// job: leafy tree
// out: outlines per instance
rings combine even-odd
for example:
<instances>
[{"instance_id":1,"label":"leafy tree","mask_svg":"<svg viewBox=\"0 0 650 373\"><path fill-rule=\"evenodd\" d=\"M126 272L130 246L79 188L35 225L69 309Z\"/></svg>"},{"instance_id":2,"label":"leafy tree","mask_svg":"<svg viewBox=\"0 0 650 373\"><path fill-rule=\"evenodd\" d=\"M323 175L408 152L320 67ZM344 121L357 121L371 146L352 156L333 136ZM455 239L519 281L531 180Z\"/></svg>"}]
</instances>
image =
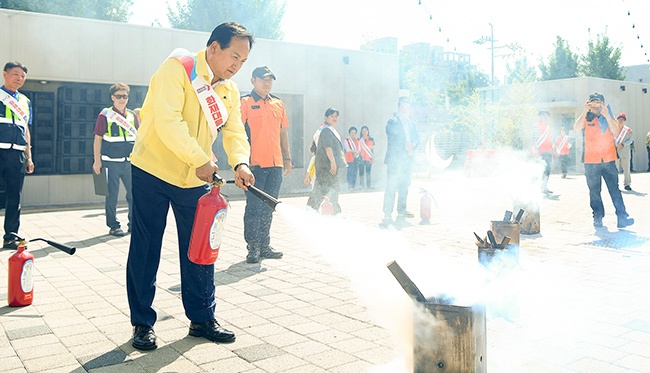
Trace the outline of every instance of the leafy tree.
<instances>
[{"instance_id":1,"label":"leafy tree","mask_svg":"<svg viewBox=\"0 0 650 373\"><path fill-rule=\"evenodd\" d=\"M481 72L474 68L470 70L465 80L455 84L448 84L446 90L451 105L459 105L464 103L466 98L472 95L476 88L487 87L490 85L490 77L485 73Z\"/></svg>"},{"instance_id":2,"label":"leafy tree","mask_svg":"<svg viewBox=\"0 0 650 373\"><path fill-rule=\"evenodd\" d=\"M129 10L133 4L133 0L0 0L0 8L52 14L85 18L122 22L127 22L133 13Z\"/></svg>"},{"instance_id":3,"label":"leafy tree","mask_svg":"<svg viewBox=\"0 0 650 373\"><path fill-rule=\"evenodd\" d=\"M554 53L549 58L548 64L546 64L542 61L539 66L541 73L541 80L551 80L578 77L579 73L579 59L578 55L572 52L568 43L559 36L557 36Z\"/></svg>"},{"instance_id":4,"label":"leafy tree","mask_svg":"<svg viewBox=\"0 0 650 373\"><path fill-rule=\"evenodd\" d=\"M243 25L257 37L277 40L281 40L283 36L280 27L285 11L285 2L277 0L190 0L184 1L176 0L176 11L168 6L167 17L172 28L176 28L210 32L218 25L224 22L234 21Z\"/></svg>"},{"instance_id":5,"label":"leafy tree","mask_svg":"<svg viewBox=\"0 0 650 373\"><path fill-rule=\"evenodd\" d=\"M497 120L492 131L491 141L497 145L517 149L524 149L530 145L529 143L531 136L531 127L537 111L534 104L535 100L533 85L529 84L519 84L515 83L507 90L498 107L496 116Z\"/></svg>"},{"instance_id":6,"label":"leafy tree","mask_svg":"<svg viewBox=\"0 0 650 373\"><path fill-rule=\"evenodd\" d=\"M527 83L536 81L537 77L537 74L534 67L529 65L527 59L524 55L523 57L519 58L514 61L514 65L506 64L506 69L507 73L506 80L506 84Z\"/></svg>"},{"instance_id":7,"label":"leafy tree","mask_svg":"<svg viewBox=\"0 0 650 373\"><path fill-rule=\"evenodd\" d=\"M583 63L581 70L585 76L621 80L625 80L625 74L620 64L621 52L621 48L615 48L610 45L609 37L598 35L596 42L590 39L588 43L588 51L582 58Z\"/></svg>"}]
</instances>

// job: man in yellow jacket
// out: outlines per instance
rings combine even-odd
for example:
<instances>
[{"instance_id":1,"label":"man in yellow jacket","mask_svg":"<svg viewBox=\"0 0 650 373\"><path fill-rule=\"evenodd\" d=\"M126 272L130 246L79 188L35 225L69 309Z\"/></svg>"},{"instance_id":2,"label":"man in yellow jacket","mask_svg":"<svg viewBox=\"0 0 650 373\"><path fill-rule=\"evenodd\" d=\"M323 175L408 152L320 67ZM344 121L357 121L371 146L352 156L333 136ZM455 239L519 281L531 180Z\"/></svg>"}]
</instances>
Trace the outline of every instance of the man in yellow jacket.
<instances>
[{"instance_id":1,"label":"man in yellow jacket","mask_svg":"<svg viewBox=\"0 0 650 373\"><path fill-rule=\"evenodd\" d=\"M248 166L250 149L240 112L240 95L236 84L230 80L247 59L253 43L253 36L247 29L235 22L220 24L213 31L204 49L195 54L185 50L176 50L159 68L152 77L140 115L142 120L131 157L133 185L133 214L132 233L127 264L127 291L132 323L134 329L132 347L142 350L151 350L157 347L153 326L156 320L156 313L152 306L155 292L156 274L160 262L162 242L168 211L171 204L177 226L180 256L182 299L186 316L191 320L189 334L222 343L235 341L234 333L221 327L215 318L215 304L214 265L198 265L189 261L187 253L198 199L210 190L208 183L219 169L212 157L212 144L218 133L222 132L224 148L228 156L228 161L235 171L235 184L245 190L254 183L254 177Z\"/></svg>"}]
</instances>

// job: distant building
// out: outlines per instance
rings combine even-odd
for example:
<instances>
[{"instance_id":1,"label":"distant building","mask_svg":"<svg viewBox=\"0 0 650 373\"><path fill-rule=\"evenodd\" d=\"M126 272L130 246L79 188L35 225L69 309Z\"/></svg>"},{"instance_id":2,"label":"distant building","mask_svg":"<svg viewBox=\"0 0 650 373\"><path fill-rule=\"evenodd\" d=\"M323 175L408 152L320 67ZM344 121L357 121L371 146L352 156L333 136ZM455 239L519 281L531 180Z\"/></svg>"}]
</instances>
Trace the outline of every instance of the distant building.
<instances>
[{"instance_id":1,"label":"distant building","mask_svg":"<svg viewBox=\"0 0 650 373\"><path fill-rule=\"evenodd\" d=\"M650 64L645 64L643 65L637 65L624 67L625 73L626 71L626 76L625 81L650 84Z\"/></svg>"},{"instance_id":2,"label":"distant building","mask_svg":"<svg viewBox=\"0 0 650 373\"><path fill-rule=\"evenodd\" d=\"M105 198L94 194L91 170L93 159L92 149L94 123L101 109L111 104L108 88L119 80L132 86L128 108L134 109L142 104L152 75L173 49L180 47L196 52L204 47L211 33L130 24L3 9L2 36L0 40L0 62L20 61L30 69L22 90L33 103L34 122L31 128L35 173L25 178L22 206L43 206L94 203L101 203ZM340 109L342 126L368 125L377 141L376 157L382 160L386 144L383 125L396 109L399 92L399 63L397 54L341 49L257 39L243 68L233 79L243 93L251 92L250 73L256 66L269 65L278 78L273 92L285 102L290 123L289 132L293 164L299 169L308 164L310 155L308 150L314 132L323 121L323 115L328 106ZM303 183L304 172L296 171L286 177L281 194L308 191ZM219 137L213 146L223 178L228 178L232 175ZM239 189L223 186L231 196L243 195ZM377 161L376 175L381 175L384 165ZM387 40L386 49L392 43L396 49L396 41Z\"/></svg>"}]
</instances>

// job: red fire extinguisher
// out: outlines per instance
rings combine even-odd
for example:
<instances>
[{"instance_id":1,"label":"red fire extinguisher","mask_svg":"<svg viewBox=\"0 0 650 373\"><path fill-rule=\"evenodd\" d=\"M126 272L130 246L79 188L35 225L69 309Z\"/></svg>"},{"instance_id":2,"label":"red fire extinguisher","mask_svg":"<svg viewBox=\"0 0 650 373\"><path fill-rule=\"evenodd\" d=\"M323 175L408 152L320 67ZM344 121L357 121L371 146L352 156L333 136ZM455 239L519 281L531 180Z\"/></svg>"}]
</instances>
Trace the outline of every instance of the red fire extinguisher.
<instances>
[{"instance_id":1,"label":"red fire extinguisher","mask_svg":"<svg viewBox=\"0 0 650 373\"><path fill-rule=\"evenodd\" d=\"M195 214L188 252L188 256L189 260L196 264L203 265L209 265L214 263L218 256L223 234L228 207L228 203L220 192L220 187L224 184L224 180L215 173L214 180L211 184L211 191L199 198Z\"/></svg>"},{"instance_id":2,"label":"red fire extinguisher","mask_svg":"<svg viewBox=\"0 0 650 373\"><path fill-rule=\"evenodd\" d=\"M324 196L320 206L320 211L322 215L333 215L334 211L333 205L330 200L327 196Z\"/></svg>"},{"instance_id":3,"label":"red fire extinguisher","mask_svg":"<svg viewBox=\"0 0 650 373\"><path fill-rule=\"evenodd\" d=\"M17 251L8 259L8 305L14 307L31 305L33 300L34 276L34 259L33 255L26 251L27 247L27 241L15 233L9 233L14 240L18 241ZM42 238L36 238L29 241L43 241L60 250L72 255L76 252L76 247L70 246Z\"/></svg>"},{"instance_id":4,"label":"red fire extinguisher","mask_svg":"<svg viewBox=\"0 0 650 373\"><path fill-rule=\"evenodd\" d=\"M420 225L426 225L430 224L430 221L432 209L432 205L435 201L432 194L425 190L426 189L421 188L420 212L420 216L421 220Z\"/></svg>"},{"instance_id":5,"label":"red fire extinguisher","mask_svg":"<svg viewBox=\"0 0 650 373\"><path fill-rule=\"evenodd\" d=\"M34 267L34 259L33 255L26 251L26 241L21 238L18 244L17 251L9 258L8 275L8 304L12 307L26 306L32 304L33 298L33 289L34 281L33 277Z\"/></svg>"}]
</instances>

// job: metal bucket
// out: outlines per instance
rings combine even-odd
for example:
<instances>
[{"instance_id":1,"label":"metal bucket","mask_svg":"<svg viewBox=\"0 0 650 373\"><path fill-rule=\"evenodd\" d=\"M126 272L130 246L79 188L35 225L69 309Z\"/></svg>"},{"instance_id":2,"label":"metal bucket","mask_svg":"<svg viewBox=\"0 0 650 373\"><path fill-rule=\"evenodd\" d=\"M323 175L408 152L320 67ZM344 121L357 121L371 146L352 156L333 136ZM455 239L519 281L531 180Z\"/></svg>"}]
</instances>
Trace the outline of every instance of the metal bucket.
<instances>
[{"instance_id":1,"label":"metal bucket","mask_svg":"<svg viewBox=\"0 0 650 373\"><path fill-rule=\"evenodd\" d=\"M431 317L415 317L414 322L414 372L419 373L446 372L451 373L483 373L487 371L486 341L486 313L484 305L462 306L436 303L427 301L419 303L436 319L432 322L426 322Z\"/></svg>"},{"instance_id":2,"label":"metal bucket","mask_svg":"<svg viewBox=\"0 0 650 373\"><path fill-rule=\"evenodd\" d=\"M510 245L514 245L519 246L520 240L520 227L518 223L507 222L501 221L491 221L491 230L494 234L497 242L501 242L504 236L510 236Z\"/></svg>"},{"instance_id":3,"label":"metal bucket","mask_svg":"<svg viewBox=\"0 0 650 373\"><path fill-rule=\"evenodd\" d=\"M528 204L520 205L515 204L515 211L521 208L525 210L525 213L520 223L520 230L521 234L531 235L540 233L540 210L539 205L531 203Z\"/></svg>"}]
</instances>

